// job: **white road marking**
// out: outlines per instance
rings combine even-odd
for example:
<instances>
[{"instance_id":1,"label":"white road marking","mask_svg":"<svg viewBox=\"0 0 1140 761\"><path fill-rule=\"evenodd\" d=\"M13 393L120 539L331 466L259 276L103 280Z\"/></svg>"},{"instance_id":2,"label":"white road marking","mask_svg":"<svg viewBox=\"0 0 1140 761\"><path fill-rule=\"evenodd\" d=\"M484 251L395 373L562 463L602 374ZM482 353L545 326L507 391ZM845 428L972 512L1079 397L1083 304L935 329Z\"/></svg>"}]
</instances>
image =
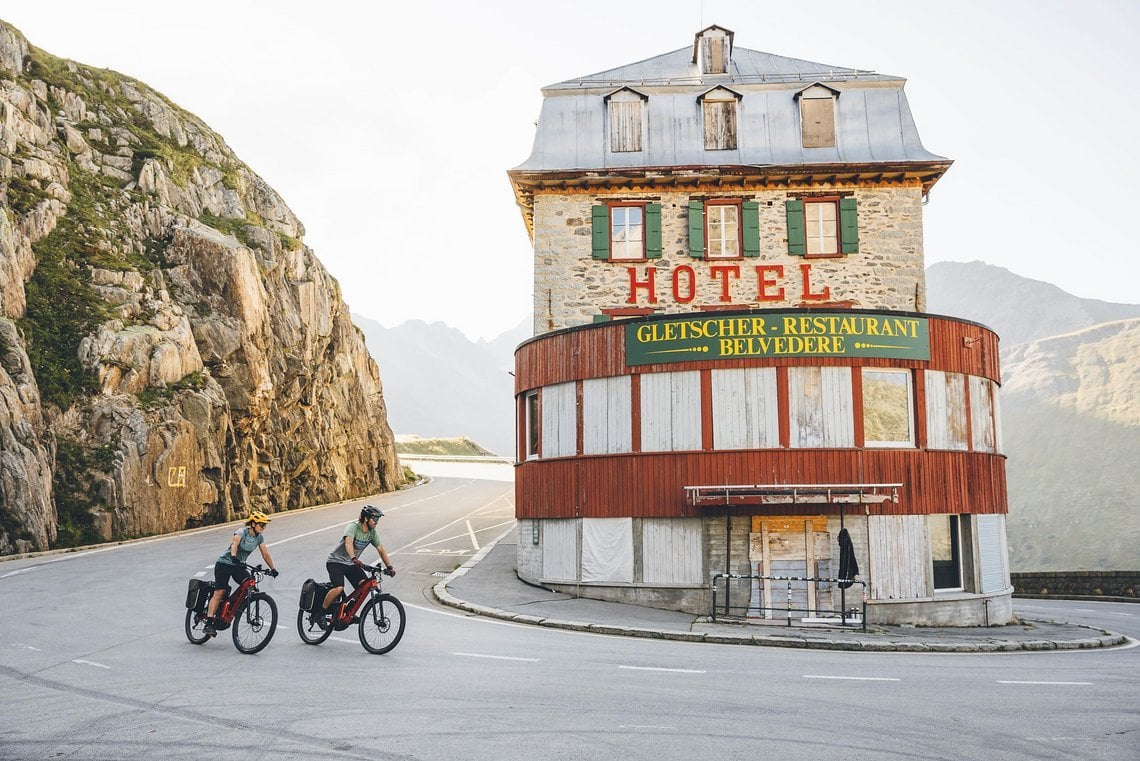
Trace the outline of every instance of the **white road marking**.
<instances>
[{"instance_id":1,"label":"white road marking","mask_svg":"<svg viewBox=\"0 0 1140 761\"><path fill-rule=\"evenodd\" d=\"M0 574L0 579L6 578L20 574L25 573L33 569L31 568L23 568L1 575Z\"/></svg>"},{"instance_id":2,"label":"white road marking","mask_svg":"<svg viewBox=\"0 0 1140 761\"><path fill-rule=\"evenodd\" d=\"M195 578L199 578L206 575L206 571L200 571L194 574Z\"/></svg>"},{"instance_id":3,"label":"white road marking","mask_svg":"<svg viewBox=\"0 0 1140 761\"><path fill-rule=\"evenodd\" d=\"M902 680L898 678L876 677L845 676L831 675L816 675L806 674L802 677L809 679L840 680L865 681L879 681L898 682Z\"/></svg>"},{"instance_id":4,"label":"white road marking","mask_svg":"<svg viewBox=\"0 0 1140 761\"><path fill-rule=\"evenodd\" d=\"M676 727L669 726L649 725L619 725L620 729L650 730L661 731L676 731Z\"/></svg>"},{"instance_id":5,"label":"white road marking","mask_svg":"<svg viewBox=\"0 0 1140 761\"><path fill-rule=\"evenodd\" d=\"M662 672L687 673L701 674L708 673L704 670L685 669L658 667L646 667L619 665L619 669Z\"/></svg>"},{"instance_id":6,"label":"white road marking","mask_svg":"<svg viewBox=\"0 0 1140 761\"><path fill-rule=\"evenodd\" d=\"M478 543L470 520L466 520L466 524L469 536L474 549L479 551L480 547Z\"/></svg>"},{"instance_id":7,"label":"white road marking","mask_svg":"<svg viewBox=\"0 0 1140 761\"><path fill-rule=\"evenodd\" d=\"M453 655L467 657L501 660L528 662L539 662L541 659L533 658L516 657L460 652L453 652Z\"/></svg>"},{"instance_id":8,"label":"white road marking","mask_svg":"<svg viewBox=\"0 0 1140 761\"><path fill-rule=\"evenodd\" d=\"M33 646L22 643L13 643L12 646L15 647L21 647L30 650L38 652L41 650Z\"/></svg>"},{"instance_id":9,"label":"white road marking","mask_svg":"<svg viewBox=\"0 0 1140 761\"><path fill-rule=\"evenodd\" d=\"M1007 680L995 680L1000 684L1025 685L1042 685L1079 686L1090 686L1094 683L1088 682L1066 681L1029 681Z\"/></svg>"},{"instance_id":10,"label":"white road marking","mask_svg":"<svg viewBox=\"0 0 1140 761\"><path fill-rule=\"evenodd\" d=\"M447 524L429 532L422 536L407 543L401 547L396 548L393 552L400 552L414 546L422 546L421 542L429 537L437 534L442 531L463 521L467 520L469 516L475 515L504 498L504 494L472 510L466 515L456 519Z\"/></svg>"},{"instance_id":11,"label":"white road marking","mask_svg":"<svg viewBox=\"0 0 1140 761\"><path fill-rule=\"evenodd\" d=\"M1099 612L1094 609L1073 609L1074 611L1090 613L1094 613Z\"/></svg>"},{"instance_id":12,"label":"white road marking","mask_svg":"<svg viewBox=\"0 0 1140 761\"><path fill-rule=\"evenodd\" d=\"M73 659L72 663L73 662L79 664L89 665L109 670L111 667L107 665L103 664L82 659Z\"/></svg>"}]
</instances>

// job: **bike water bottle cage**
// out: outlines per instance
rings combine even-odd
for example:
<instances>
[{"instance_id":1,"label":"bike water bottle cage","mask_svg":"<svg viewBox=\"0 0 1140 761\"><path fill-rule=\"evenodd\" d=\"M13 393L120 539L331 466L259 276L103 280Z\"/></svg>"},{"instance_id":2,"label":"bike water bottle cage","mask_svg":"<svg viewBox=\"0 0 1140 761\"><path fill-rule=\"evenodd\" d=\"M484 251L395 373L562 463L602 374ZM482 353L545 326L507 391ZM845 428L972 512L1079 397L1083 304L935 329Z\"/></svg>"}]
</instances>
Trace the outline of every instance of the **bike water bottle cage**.
<instances>
[{"instance_id":1,"label":"bike water bottle cage","mask_svg":"<svg viewBox=\"0 0 1140 761\"><path fill-rule=\"evenodd\" d=\"M360 520L371 519L377 520L384 516L383 512L377 507L370 505L366 505L362 510L360 516Z\"/></svg>"}]
</instances>

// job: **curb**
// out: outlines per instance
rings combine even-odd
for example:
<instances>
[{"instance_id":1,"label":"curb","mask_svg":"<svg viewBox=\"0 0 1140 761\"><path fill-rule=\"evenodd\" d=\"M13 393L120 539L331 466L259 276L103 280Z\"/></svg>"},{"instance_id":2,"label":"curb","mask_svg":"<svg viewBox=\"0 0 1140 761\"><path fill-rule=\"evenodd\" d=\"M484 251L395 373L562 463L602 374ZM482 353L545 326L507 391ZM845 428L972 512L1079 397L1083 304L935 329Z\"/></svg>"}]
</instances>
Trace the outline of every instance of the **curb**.
<instances>
[{"instance_id":1,"label":"curb","mask_svg":"<svg viewBox=\"0 0 1140 761\"><path fill-rule=\"evenodd\" d=\"M485 545L466 562L432 587L433 595L439 603L480 616L517 623L590 633L687 642L844 651L877 652L968 653L1101 649L1118 646L1131 642L1129 636L1078 625L1100 633L1101 636L1065 641L1043 640L991 640L967 643L898 641L868 641L860 639L812 639L804 636L765 634L750 632L734 633L694 631L671 631L558 619L519 613L476 604L457 598L448 591L448 584L465 575L476 565L504 538L516 530L511 528Z\"/></svg>"}]
</instances>

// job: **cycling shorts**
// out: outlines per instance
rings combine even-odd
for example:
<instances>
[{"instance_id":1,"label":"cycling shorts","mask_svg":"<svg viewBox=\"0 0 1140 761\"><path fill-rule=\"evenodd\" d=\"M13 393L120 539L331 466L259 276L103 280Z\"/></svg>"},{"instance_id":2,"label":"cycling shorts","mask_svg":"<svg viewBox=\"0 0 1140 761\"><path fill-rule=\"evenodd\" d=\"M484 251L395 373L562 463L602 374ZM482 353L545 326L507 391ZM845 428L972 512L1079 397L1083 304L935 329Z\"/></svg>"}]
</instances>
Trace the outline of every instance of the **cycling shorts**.
<instances>
[{"instance_id":1,"label":"cycling shorts","mask_svg":"<svg viewBox=\"0 0 1140 761\"><path fill-rule=\"evenodd\" d=\"M217 588L222 589L227 589L230 578L239 584L250 577L249 572L242 566L221 562L216 562L214 566L215 582Z\"/></svg>"},{"instance_id":2,"label":"cycling shorts","mask_svg":"<svg viewBox=\"0 0 1140 761\"><path fill-rule=\"evenodd\" d=\"M346 578L351 582L354 589L360 585L366 577L365 571L353 564L344 564L328 562L326 567L330 580L334 587L343 587Z\"/></svg>"}]
</instances>

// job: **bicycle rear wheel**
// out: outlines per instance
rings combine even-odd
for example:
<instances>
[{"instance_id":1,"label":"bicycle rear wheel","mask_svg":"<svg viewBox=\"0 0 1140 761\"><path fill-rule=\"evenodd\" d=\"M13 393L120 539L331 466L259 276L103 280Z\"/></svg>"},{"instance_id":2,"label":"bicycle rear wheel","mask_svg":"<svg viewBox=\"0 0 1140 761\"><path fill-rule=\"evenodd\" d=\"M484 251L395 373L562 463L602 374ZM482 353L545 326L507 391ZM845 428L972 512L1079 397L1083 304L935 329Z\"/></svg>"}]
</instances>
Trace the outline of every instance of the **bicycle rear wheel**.
<instances>
[{"instance_id":1,"label":"bicycle rear wheel","mask_svg":"<svg viewBox=\"0 0 1140 761\"><path fill-rule=\"evenodd\" d=\"M277 623L277 610L274 600L264 593L257 593L248 598L237 612L232 625L232 636L235 647L242 653L253 654L258 652L268 645L275 632Z\"/></svg>"},{"instance_id":2,"label":"bicycle rear wheel","mask_svg":"<svg viewBox=\"0 0 1140 761\"><path fill-rule=\"evenodd\" d=\"M317 616L304 609L299 609L297 619L297 627L300 638L307 644L317 645L325 641L332 634L332 625L323 626L316 621Z\"/></svg>"},{"instance_id":3,"label":"bicycle rear wheel","mask_svg":"<svg viewBox=\"0 0 1140 761\"><path fill-rule=\"evenodd\" d=\"M380 594L369 602L359 614L359 636L362 646L369 652L375 654L384 654L396 647L402 637L405 627L405 611L399 600L390 594Z\"/></svg>"},{"instance_id":4,"label":"bicycle rear wheel","mask_svg":"<svg viewBox=\"0 0 1140 761\"><path fill-rule=\"evenodd\" d=\"M211 638L204 631L206 620L205 613L189 609L186 611L185 624L185 632L187 637L190 642L196 645L201 645Z\"/></svg>"}]
</instances>

